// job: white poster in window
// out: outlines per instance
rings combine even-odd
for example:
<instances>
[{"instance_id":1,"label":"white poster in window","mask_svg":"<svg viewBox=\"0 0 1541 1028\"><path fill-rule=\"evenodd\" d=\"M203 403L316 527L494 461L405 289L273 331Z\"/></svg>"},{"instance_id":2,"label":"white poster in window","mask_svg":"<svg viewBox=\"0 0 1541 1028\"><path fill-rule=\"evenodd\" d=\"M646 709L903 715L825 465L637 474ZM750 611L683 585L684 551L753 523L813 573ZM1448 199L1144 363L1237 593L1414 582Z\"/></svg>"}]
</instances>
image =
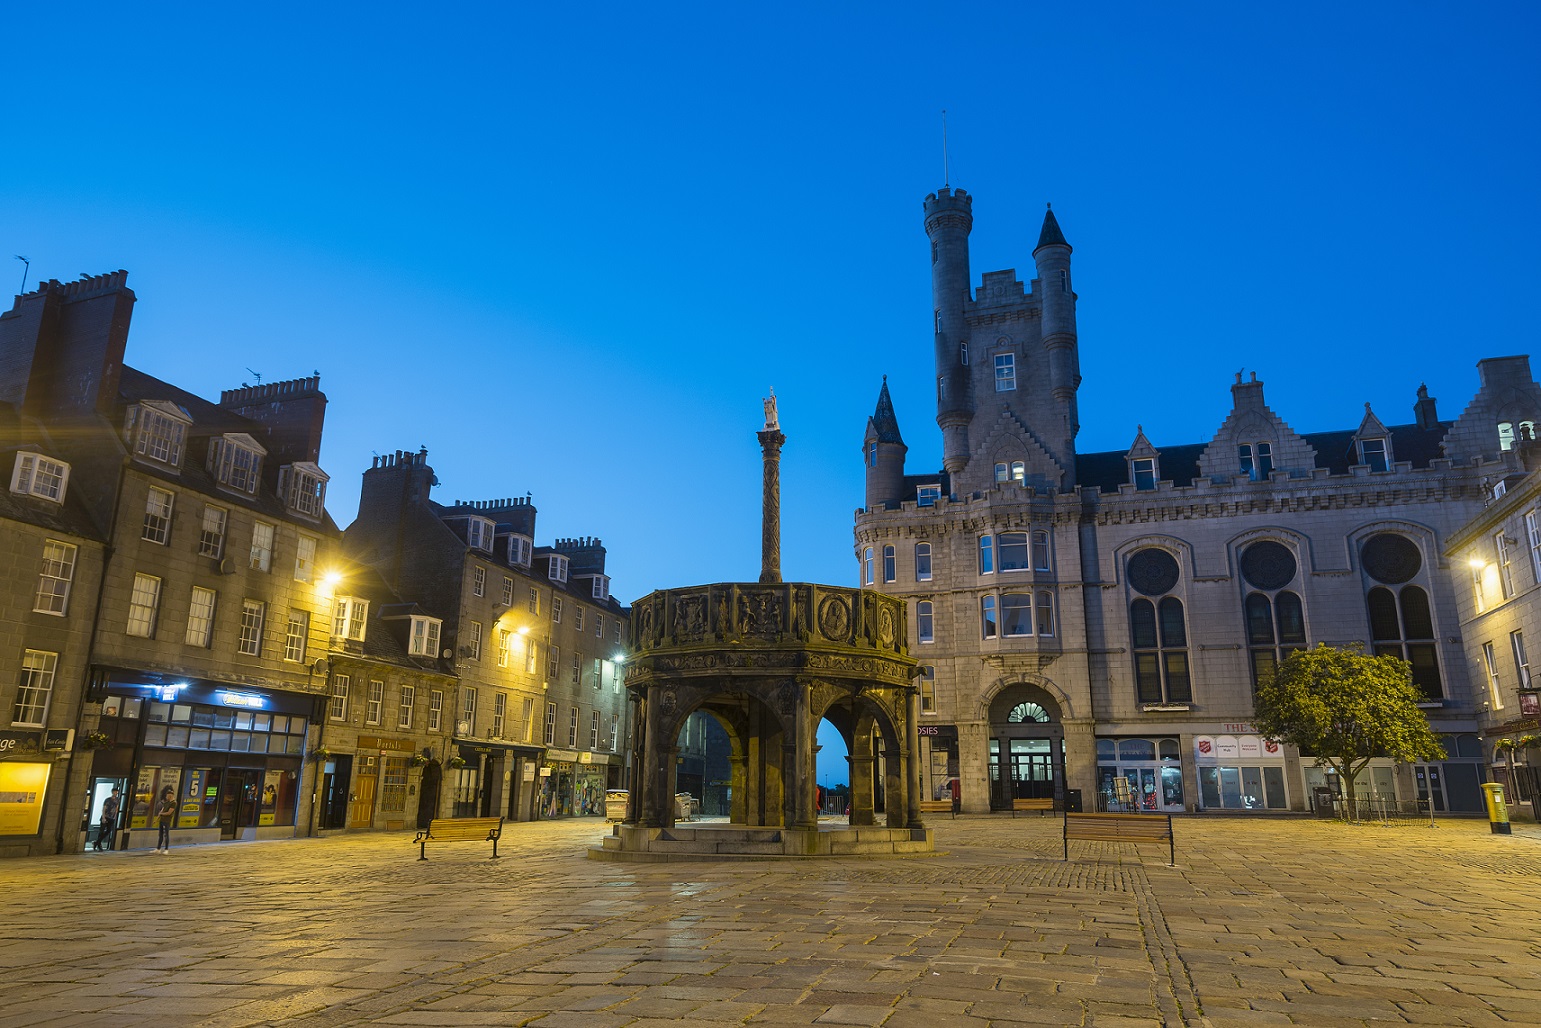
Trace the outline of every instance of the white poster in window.
<instances>
[{"instance_id":1,"label":"white poster in window","mask_svg":"<svg viewBox=\"0 0 1541 1028\"><path fill-rule=\"evenodd\" d=\"M1262 750L1260 737L1253 735L1246 735L1239 738L1240 758L1257 758L1261 756Z\"/></svg>"},{"instance_id":2,"label":"white poster in window","mask_svg":"<svg viewBox=\"0 0 1541 1028\"><path fill-rule=\"evenodd\" d=\"M1194 736L1193 746L1197 760L1204 762L1212 761L1216 755L1215 741L1211 736Z\"/></svg>"},{"instance_id":3,"label":"white poster in window","mask_svg":"<svg viewBox=\"0 0 1541 1028\"><path fill-rule=\"evenodd\" d=\"M1223 735L1216 738L1216 756L1220 759L1236 759L1239 754L1239 747L1237 737L1228 735Z\"/></svg>"}]
</instances>

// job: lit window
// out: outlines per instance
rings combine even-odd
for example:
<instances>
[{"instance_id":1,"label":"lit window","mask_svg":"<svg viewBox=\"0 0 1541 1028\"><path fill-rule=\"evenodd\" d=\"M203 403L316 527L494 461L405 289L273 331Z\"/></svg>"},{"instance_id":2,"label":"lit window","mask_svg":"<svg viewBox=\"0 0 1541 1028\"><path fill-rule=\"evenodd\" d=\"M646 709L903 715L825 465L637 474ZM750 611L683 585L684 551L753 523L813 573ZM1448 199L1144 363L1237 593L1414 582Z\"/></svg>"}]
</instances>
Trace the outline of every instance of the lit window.
<instances>
[{"instance_id":1,"label":"lit window","mask_svg":"<svg viewBox=\"0 0 1541 1028\"><path fill-rule=\"evenodd\" d=\"M995 383L995 391L1013 391L1016 387L1014 354L997 354L994 359Z\"/></svg>"},{"instance_id":2,"label":"lit window","mask_svg":"<svg viewBox=\"0 0 1541 1028\"><path fill-rule=\"evenodd\" d=\"M1514 585L1511 554L1508 540L1503 531L1495 533L1494 539L1499 581L1502 598L1507 599L1514 595Z\"/></svg>"},{"instance_id":3,"label":"lit window","mask_svg":"<svg viewBox=\"0 0 1541 1028\"><path fill-rule=\"evenodd\" d=\"M346 719L348 707L351 679L349 675L339 674L334 676L331 687L328 711L328 715L331 720L341 721Z\"/></svg>"},{"instance_id":4,"label":"lit window","mask_svg":"<svg viewBox=\"0 0 1541 1028\"><path fill-rule=\"evenodd\" d=\"M929 601L919 601L916 608L917 616L917 638L919 643L930 643L934 641L934 625L933 604Z\"/></svg>"},{"instance_id":5,"label":"lit window","mask_svg":"<svg viewBox=\"0 0 1541 1028\"><path fill-rule=\"evenodd\" d=\"M134 433L133 452L138 456L175 467L180 464L186 428L192 422L179 409L174 416L171 412L173 405L156 402L152 404L142 404L131 407L128 414L129 426Z\"/></svg>"},{"instance_id":6,"label":"lit window","mask_svg":"<svg viewBox=\"0 0 1541 1028\"><path fill-rule=\"evenodd\" d=\"M428 714L428 730L437 731L441 730L444 694L441 690L430 690L430 704Z\"/></svg>"},{"instance_id":7,"label":"lit window","mask_svg":"<svg viewBox=\"0 0 1541 1028\"><path fill-rule=\"evenodd\" d=\"M513 605L514 587L514 580L505 575L502 580L501 599L502 606L508 607Z\"/></svg>"},{"instance_id":8,"label":"lit window","mask_svg":"<svg viewBox=\"0 0 1541 1028\"><path fill-rule=\"evenodd\" d=\"M1363 439L1359 442L1360 458L1360 463L1369 466L1371 472L1384 472L1388 469L1385 438Z\"/></svg>"},{"instance_id":9,"label":"lit window","mask_svg":"<svg viewBox=\"0 0 1541 1028\"><path fill-rule=\"evenodd\" d=\"M311 518L319 518L323 512L326 485L330 478L314 463L298 463L281 467L279 478L279 493L289 508L295 512Z\"/></svg>"},{"instance_id":10,"label":"lit window","mask_svg":"<svg viewBox=\"0 0 1541 1028\"><path fill-rule=\"evenodd\" d=\"M479 566L474 566L473 571L472 595L480 597L485 595L486 572L484 567Z\"/></svg>"},{"instance_id":11,"label":"lit window","mask_svg":"<svg viewBox=\"0 0 1541 1028\"><path fill-rule=\"evenodd\" d=\"M619 738L618 732L619 724L619 714L612 714L611 717L609 735L609 750L613 752L617 751Z\"/></svg>"},{"instance_id":12,"label":"lit window","mask_svg":"<svg viewBox=\"0 0 1541 1028\"><path fill-rule=\"evenodd\" d=\"M200 532L199 555L216 559L220 559L223 555L228 516L228 512L223 508L211 505L205 505Z\"/></svg>"},{"instance_id":13,"label":"lit window","mask_svg":"<svg viewBox=\"0 0 1541 1028\"><path fill-rule=\"evenodd\" d=\"M161 583L159 578L136 572L134 579L129 605L126 631L127 635L147 638L153 638L155 631Z\"/></svg>"},{"instance_id":14,"label":"lit window","mask_svg":"<svg viewBox=\"0 0 1541 1028\"><path fill-rule=\"evenodd\" d=\"M290 611L285 643L284 660L294 662L304 662L306 654L309 628L309 613L302 611Z\"/></svg>"},{"instance_id":15,"label":"lit window","mask_svg":"<svg viewBox=\"0 0 1541 1028\"><path fill-rule=\"evenodd\" d=\"M523 639L523 644L525 652L525 673L532 675L536 673L537 659L536 643L528 639Z\"/></svg>"},{"instance_id":16,"label":"lit window","mask_svg":"<svg viewBox=\"0 0 1541 1028\"><path fill-rule=\"evenodd\" d=\"M914 556L915 560L915 573L917 581L928 581L932 579L932 551L931 544L926 541L915 544Z\"/></svg>"},{"instance_id":17,"label":"lit window","mask_svg":"<svg viewBox=\"0 0 1541 1028\"><path fill-rule=\"evenodd\" d=\"M185 639L185 644L207 648L211 645L216 603L216 594L214 590L195 586L192 590Z\"/></svg>"},{"instance_id":18,"label":"lit window","mask_svg":"<svg viewBox=\"0 0 1541 1028\"><path fill-rule=\"evenodd\" d=\"M569 565L568 557L553 555L550 559L548 571L548 576L551 580L564 583L568 581Z\"/></svg>"},{"instance_id":19,"label":"lit window","mask_svg":"<svg viewBox=\"0 0 1541 1028\"><path fill-rule=\"evenodd\" d=\"M410 655L433 658L438 656L442 621L438 619L415 616L411 618L411 632L409 650Z\"/></svg>"},{"instance_id":20,"label":"lit window","mask_svg":"<svg viewBox=\"0 0 1541 1028\"><path fill-rule=\"evenodd\" d=\"M56 674L58 653L28 649L24 653L18 684L18 690L13 713L13 725L21 727L45 727L51 694Z\"/></svg>"},{"instance_id":21,"label":"lit window","mask_svg":"<svg viewBox=\"0 0 1541 1028\"><path fill-rule=\"evenodd\" d=\"M1157 482L1157 471L1155 458L1138 458L1132 461L1132 472L1134 485L1138 491L1155 490Z\"/></svg>"},{"instance_id":22,"label":"lit window","mask_svg":"<svg viewBox=\"0 0 1541 1028\"><path fill-rule=\"evenodd\" d=\"M261 461L267 452L251 436L244 434L230 434L210 440L208 467L222 485L246 494L254 494L260 481Z\"/></svg>"},{"instance_id":23,"label":"lit window","mask_svg":"<svg viewBox=\"0 0 1541 1028\"><path fill-rule=\"evenodd\" d=\"M174 498L172 492L154 487L150 487L147 494L146 505L141 538L164 546L168 541Z\"/></svg>"},{"instance_id":24,"label":"lit window","mask_svg":"<svg viewBox=\"0 0 1541 1028\"><path fill-rule=\"evenodd\" d=\"M917 487L917 507L933 507L940 500L940 485L923 485Z\"/></svg>"},{"instance_id":25,"label":"lit window","mask_svg":"<svg viewBox=\"0 0 1541 1028\"><path fill-rule=\"evenodd\" d=\"M515 644L514 640L518 638L514 633L499 629L497 633L498 648L497 655L497 666L507 668L510 664L510 655ZM468 648L479 658L481 624L475 622L470 623L474 628L474 641Z\"/></svg>"},{"instance_id":26,"label":"lit window","mask_svg":"<svg viewBox=\"0 0 1541 1028\"><path fill-rule=\"evenodd\" d=\"M533 732L533 702L531 698L525 697L522 701L521 725L523 730L519 733L525 742L532 742Z\"/></svg>"},{"instance_id":27,"label":"lit window","mask_svg":"<svg viewBox=\"0 0 1541 1028\"><path fill-rule=\"evenodd\" d=\"M359 642L365 641L368 600L347 596L338 596L335 601L334 608L333 637Z\"/></svg>"},{"instance_id":28,"label":"lit window","mask_svg":"<svg viewBox=\"0 0 1541 1028\"><path fill-rule=\"evenodd\" d=\"M275 525L259 521L254 523L249 562L250 569L266 572L270 571L275 531Z\"/></svg>"},{"instance_id":29,"label":"lit window","mask_svg":"<svg viewBox=\"0 0 1541 1028\"><path fill-rule=\"evenodd\" d=\"M398 729L411 729L414 718L415 696L415 686L408 684L402 684L400 691L400 699L398 713Z\"/></svg>"},{"instance_id":30,"label":"lit window","mask_svg":"<svg viewBox=\"0 0 1541 1028\"><path fill-rule=\"evenodd\" d=\"M883 549L883 579L886 584L896 581L896 548L891 545L885 545Z\"/></svg>"},{"instance_id":31,"label":"lit window","mask_svg":"<svg viewBox=\"0 0 1541 1028\"><path fill-rule=\"evenodd\" d=\"M240 631L237 650L239 654L255 656L260 655L265 616L265 602L247 599L243 603Z\"/></svg>"},{"instance_id":32,"label":"lit window","mask_svg":"<svg viewBox=\"0 0 1541 1028\"><path fill-rule=\"evenodd\" d=\"M527 608L530 613L538 615L540 612L540 594L536 587L530 586L529 592Z\"/></svg>"},{"instance_id":33,"label":"lit window","mask_svg":"<svg viewBox=\"0 0 1541 1028\"><path fill-rule=\"evenodd\" d=\"M309 582L313 581L318 540L314 537L300 534L297 539L294 579L298 581Z\"/></svg>"},{"instance_id":34,"label":"lit window","mask_svg":"<svg viewBox=\"0 0 1541 1028\"><path fill-rule=\"evenodd\" d=\"M11 492L30 495L62 503L65 495L70 468L68 464L32 452L18 452L11 487Z\"/></svg>"},{"instance_id":35,"label":"lit window","mask_svg":"<svg viewBox=\"0 0 1541 1028\"><path fill-rule=\"evenodd\" d=\"M558 596L553 596L551 603L551 616L552 622L558 624L562 622L563 607L562 598Z\"/></svg>"},{"instance_id":36,"label":"lit window","mask_svg":"<svg viewBox=\"0 0 1541 1028\"><path fill-rule=\"evenodd\" d=\"M77 558L77 549L75 545L46 539L43 548L39 582L34 603L33 611L64 616L67 612L68 600Z\"/></svg>"},{"instance_id":37,"label":"lit window","mask_svg":"<svg viewBox=\"0 0 1541 1028\"><path fill-rule=\"evenodd\" d=\"M1541 518L1538 518L1538 511L1533 509L1525 514L1524 521L1526 529L1533 579L1536 584L1541 585Z\"/></svg>"},{"instance_id":38,"label":"lit window","mask_svg":"<svg viewBox=\"0 0 1541 1028\"><path fill-rule=\"evenodd\" d=\"M366 710L365 723L371 725L378 725L381 721L383 708L384 688L384 681L370 680L366 701Z\"/></svg>"},{"instance_id":39,"label":"lit window","mask_svg":"<svg viewBox=\"0 0 1541 1028\"><path fill-rule=\"evenodd\" d=\"M1011 479L1021 485L1025 480L1025 466L1023 461L1012 461L1011 466L1010 475Z\"/></svg>"}]
</instances>

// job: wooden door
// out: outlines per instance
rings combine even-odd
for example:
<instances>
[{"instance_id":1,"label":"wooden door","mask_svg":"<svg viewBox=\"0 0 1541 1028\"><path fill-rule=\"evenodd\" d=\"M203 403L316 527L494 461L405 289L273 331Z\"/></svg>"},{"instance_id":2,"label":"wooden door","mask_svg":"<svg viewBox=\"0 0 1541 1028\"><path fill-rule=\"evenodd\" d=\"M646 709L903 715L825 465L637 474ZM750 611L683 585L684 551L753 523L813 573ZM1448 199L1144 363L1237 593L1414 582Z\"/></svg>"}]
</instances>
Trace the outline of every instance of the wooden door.
<instances>
[{"instance_id":1,"label":"wooden door","mask_svg":"<svg viewBox=\"0 0 1541 1028\"><path fill-rule=\"evenodd\" d=\"M377 790L379 767L377 754L355 756L353 775L353 789L350 799L348 828L371 828Z\"/></svg>"}]
</instances>

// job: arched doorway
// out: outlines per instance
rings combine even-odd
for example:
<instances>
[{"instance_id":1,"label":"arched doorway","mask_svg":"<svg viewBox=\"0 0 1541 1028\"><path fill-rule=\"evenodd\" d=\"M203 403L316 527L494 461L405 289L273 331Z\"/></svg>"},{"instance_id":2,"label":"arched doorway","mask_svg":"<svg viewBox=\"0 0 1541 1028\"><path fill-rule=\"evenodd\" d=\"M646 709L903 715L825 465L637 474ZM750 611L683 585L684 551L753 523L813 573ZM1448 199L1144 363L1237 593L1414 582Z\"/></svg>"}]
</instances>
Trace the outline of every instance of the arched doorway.
<instances>
[{"instance_id":1,"label":"arched doorway","mask_svg":"<svg viewBox=\"0 0 1541 1028\"><path fill-rule=\"evenodd\" d=\"M1004 688L990 705L989 773L992 811L1009 810L1015 798L1050 798L1062 809L1064 789L1064 733L1058 704L1044 689L1024 683L1019 683Z\"/></svg>"}]
</instances>

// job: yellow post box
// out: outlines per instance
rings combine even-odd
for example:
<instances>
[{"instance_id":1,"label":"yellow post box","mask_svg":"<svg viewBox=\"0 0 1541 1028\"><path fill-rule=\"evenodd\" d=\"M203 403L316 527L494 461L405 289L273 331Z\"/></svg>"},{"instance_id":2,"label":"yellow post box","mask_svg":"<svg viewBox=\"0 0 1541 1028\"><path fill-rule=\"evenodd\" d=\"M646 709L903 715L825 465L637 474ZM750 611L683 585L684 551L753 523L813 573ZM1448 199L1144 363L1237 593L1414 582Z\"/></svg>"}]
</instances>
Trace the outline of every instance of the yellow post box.
<instances>
[{"instance_id":1,"label":"yellow post box","mask_svg":"<svg viewBox=\"0 0 1541 1028\"><path fill-rule=\"evenodd\" d=\"M1511 834L1511 827L1503 793L1503 784L1491 782L1482 785L1492 834Z\"/></svg>"}]
</instances>

